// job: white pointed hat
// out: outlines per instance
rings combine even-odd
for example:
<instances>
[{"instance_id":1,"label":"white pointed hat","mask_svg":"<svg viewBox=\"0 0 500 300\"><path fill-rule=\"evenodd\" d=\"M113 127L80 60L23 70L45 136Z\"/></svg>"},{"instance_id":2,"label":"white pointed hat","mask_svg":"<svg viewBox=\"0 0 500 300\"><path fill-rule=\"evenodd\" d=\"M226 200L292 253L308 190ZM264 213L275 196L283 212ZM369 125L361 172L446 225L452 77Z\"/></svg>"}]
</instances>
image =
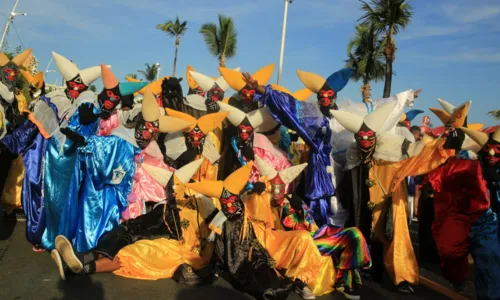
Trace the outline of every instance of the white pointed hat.
<instances>
[{"instance_id":1,"label":"white pointed hat","mask_svg":"<svg viewBox=\"0 0 500 300\"><path fill-rule=\"evenodd\" d=\"M306 168L308 164L306 163L300 165L294 166L289 167L281 171L277 171L271 166L263 160L257 156L255 158L255 163L257 164L261 176L266 176L268 180L274 179L277 176L279 176L285 184L290 184L293 180L297 178L302 171Z\"/></svg>"},{"instance_id":2,"label":"white pointed hat","mask_svg":"<svg viewBox=\"0 0 500 300\"><path fill-rule=\"evenodd\" d=\"M88 86L93 82L98 79L101 75L101 67L99 66L91 67L86 69L80 70L75 64L65 57L53 51L52 54L54 60L59 71L66 81L72 80L74 78L79 74L84 84Z\"/></svg>"},{"instance_id":3,"label":"white pointed hat","mask_svg":"<svg viewBox=\"0 0 500 300\"><path fill-rule=\"evenodd\" d=\"M445 111L449 114L452 114L455 108L455 106L448 102L439 98L437 99L439 103L444 110Z\"/></svg>"},{"instance_id":4,"label":"white pointed hat","mask_svg":"<svg viewBox=\"0 0 500 300\"><path fill-rule=\"evenodd\" d=\"M346 129L356 134L362 127L363 123L367 125L372 131L378 132L382 129L388 117L394 109L396 105L396 101L392 101L381 106L363 118L358 115L344 111L334 110L330 110L335 119Z\"/></svg>"},{"instance_id":5,"label":"white pointed hat","mask_svg":"<svg viewBox=\"0 0 500 300\"><path fill-rule=\"evenodd\" d=\"M216 83L223 91L227 91L229 88L229 84L224 80L223 76L221 76L215 79L208 76L199 72L193 71L189 71L189 72L194 80L200 87L203 91L208 92ZM234 70L239 72L240 68L237 68Z\"/></svg>"},{"instance_id":6,"label":"white pointed hat","mask_svg":"<svg viewBox=\"0 0 500 300\"><path fill-rule=\"evenodd\" d=\"M174 172L175 176L182 182L185 184L189 183L190 180L196 172L200 167L204 160L203 156L202 158L201 158L190 163L186 165Z\"/></svg>"}]
</instances>

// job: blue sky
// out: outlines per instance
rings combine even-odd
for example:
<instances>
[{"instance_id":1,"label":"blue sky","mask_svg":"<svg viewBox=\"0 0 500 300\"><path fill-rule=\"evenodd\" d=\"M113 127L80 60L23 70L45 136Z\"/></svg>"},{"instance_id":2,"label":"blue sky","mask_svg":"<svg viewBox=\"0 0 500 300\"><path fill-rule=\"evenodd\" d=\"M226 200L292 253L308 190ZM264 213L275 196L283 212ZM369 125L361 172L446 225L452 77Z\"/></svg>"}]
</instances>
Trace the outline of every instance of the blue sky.
<instances>
[{"instance_id":1,"label":"blue sky","mask_svg":"<svg viewBox=\"0 0 500 300\"><path fill-rule=\"evenodd\" d=\"M251 73L272 62L278 63L284 0L254 0L250 1L228 0L139 0L20 0L17 12L27 12L29 16L18 16L14 21L24 46L33 48L41 69L45 69L53 50L77 62L81 68L105 63L112 65L116 75L121 79L127 74L143 68L145 62L162 64L161 75L171 75L175 41L156 29L155 25L176 16L188 21L188 30L181 40L178 63L178 75L183 76L187 64L208 75L217 76L217 60L210 55L198 31L202 23L216 21L218 12L233 17L239 36L237 56L228 62L229 67L239 67ZM500 109L500 102L496 88L500 87L500 2L496 0L412 0L415 15L411 26L396 38L398 50L394 67L397 74L393 80L393 93L411 88L424 90L414 108L439 107L435 99L439 97L455 104L468 100L473 100L469 121L494 125L495 121L486 115L487 110ZM325 77L343 67L346 56L346 44L354 33L354 27L361 14L358 0L295 0L290 6L282 85L294 91L303 87L295 73L296 69L315 72ZM360 101L359 83L351 82L339 95L339 100L348 99ZM15 0L1 0L0 11L7 16ZM11 49L21 43L13 28L7 39ZM373 84L372 99L382 95L383 82ZM58 75L48 74L47 82L54 83ZM1 25L6 19L0 14ZM435 126L440 123L433 118ZM272 82L276 81L276 70Z\"/></svg>"}]
</instances>

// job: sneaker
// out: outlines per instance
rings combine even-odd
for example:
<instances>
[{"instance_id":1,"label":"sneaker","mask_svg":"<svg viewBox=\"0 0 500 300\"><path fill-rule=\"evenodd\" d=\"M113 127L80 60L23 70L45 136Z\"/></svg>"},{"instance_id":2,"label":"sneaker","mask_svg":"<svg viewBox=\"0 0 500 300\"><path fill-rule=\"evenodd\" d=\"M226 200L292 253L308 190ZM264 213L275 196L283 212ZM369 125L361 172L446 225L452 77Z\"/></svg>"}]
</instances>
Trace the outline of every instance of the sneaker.
<instances>
[{"instance_id":1,"label":"sneaker","mask_svg":"<svg viewBox=\"0 0 500 300\"><path fill-rule=\"evenodd\" d=\"M72 245L66 237L60 235L55 238L55 246L58 252L64 261L68 266L74 273L80 273L83 269L83 263L79 260L74 251Z\"/></svg>"},{"instance_id":2,"label":"sneaker","mask_svg":"<svg viewBox=\"0 0 500 300\"><path fill-rule=\"evenodd\" d=\"M309 300L310 299L316 299L315 295L312 292L307 286L304 286L302 289L297 286L295 288L295 292L303 299Z\"/></svg>"},{"instance_id":3,"label":"sneaker","mask_svg":"<svg viewBox=\"0 0 500 300\"><path fill-rule=\"evenodd\" d=\"M64 261L62 260L60 255L58 251L54 249L54 250L51 251L51 257L52 259L55 263L58 269L61 280L66 280L75 275Z\"/></svg>"},{"instance_id":4,"label":"sneaker","mask_svg":"<svg viewBox=\"0 0 500 300\"><path fill-rule=\"evenodd\" d=\"M414 290L410 283L409 283L405 281L403 282L401 282L397 287L398 292L403 294L407 294L407 295L415 293L414 292Z\"/></svg>"}]
</instances>

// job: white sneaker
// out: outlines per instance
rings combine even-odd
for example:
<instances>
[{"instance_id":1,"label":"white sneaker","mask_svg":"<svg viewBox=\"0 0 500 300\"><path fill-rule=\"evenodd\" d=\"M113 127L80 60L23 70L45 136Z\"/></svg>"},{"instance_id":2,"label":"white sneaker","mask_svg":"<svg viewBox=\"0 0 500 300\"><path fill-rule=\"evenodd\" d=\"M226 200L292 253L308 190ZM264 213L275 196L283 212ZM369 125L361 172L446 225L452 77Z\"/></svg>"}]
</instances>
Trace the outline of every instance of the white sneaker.
<instances>
[{"instance_id":1,"label":"white sneaker","mask_svg":"<svg viewBox=\"0 0 500 300\"><path fill-rule=\"evenodd\" d=\"M300 287L295 287L295 292L303 299L309 300L312 299L316 299L315 295L312 292L306 285L303 289L298 288Z\"/></svg>"}]
</instances>

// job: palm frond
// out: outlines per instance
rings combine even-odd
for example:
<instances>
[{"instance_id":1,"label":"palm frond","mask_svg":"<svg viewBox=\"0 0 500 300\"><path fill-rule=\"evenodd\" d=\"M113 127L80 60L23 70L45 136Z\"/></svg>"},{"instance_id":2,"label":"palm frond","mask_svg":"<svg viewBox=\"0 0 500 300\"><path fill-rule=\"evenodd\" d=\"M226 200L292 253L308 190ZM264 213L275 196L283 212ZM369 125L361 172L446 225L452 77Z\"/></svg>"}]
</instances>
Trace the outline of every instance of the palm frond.
<instances>
[{"instance_id":1,"label":"palm frond","mask_svg":"<svg viewBox=\"0 0 500 300\"><path fill-rule=\"evenodd\" d=\"M205 23L207 24L203 24L199 32L201 33L208 48L210 53L215 56L218 56L220 52L220 45L219 38L217 34L217 25L213 23Z\"/></svg>"},{"instance_id":2,"label":"palm frond","mask_svg":"<svg viewBox=\"0 0 500 300\"><path fill-rule=\"evenodd\" d=\"M500 110L495 110L488 112L488 114L497 120L500 120Z\"/></svg>"}]
</instances>

